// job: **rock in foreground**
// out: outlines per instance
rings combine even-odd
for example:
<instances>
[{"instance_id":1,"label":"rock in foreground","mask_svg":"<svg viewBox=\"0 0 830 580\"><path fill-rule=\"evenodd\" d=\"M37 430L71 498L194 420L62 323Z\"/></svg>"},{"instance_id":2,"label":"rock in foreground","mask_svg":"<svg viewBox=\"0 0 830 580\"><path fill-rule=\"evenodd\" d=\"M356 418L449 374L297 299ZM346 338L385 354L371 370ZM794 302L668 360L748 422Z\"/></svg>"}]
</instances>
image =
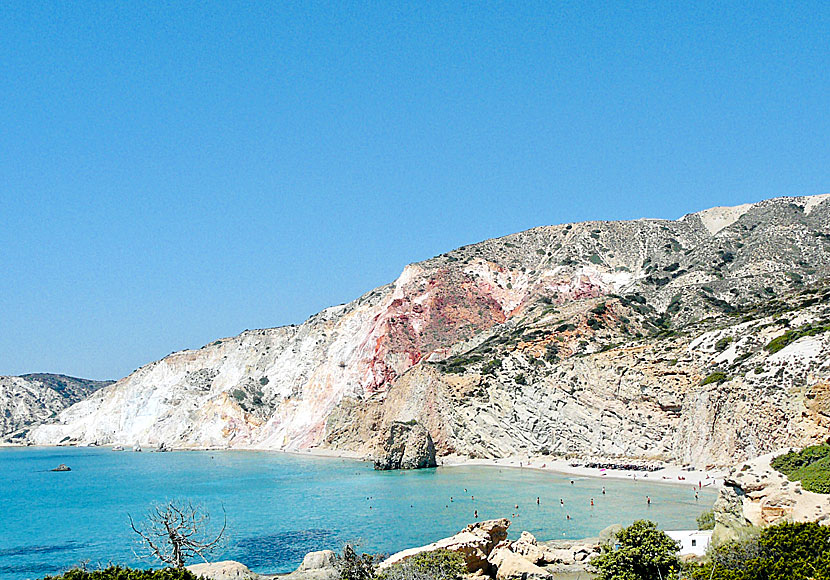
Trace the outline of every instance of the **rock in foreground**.
<instances>
[{"instance_id":1,"label":"rock in foreground","mask_svg":"<svg viewBox=\"0 0 830 580\"><path fill-rule=\"evenodd\" d=\"M339 576L339 571L337 567L337 556L332 550L324 550L307 553L304 558L302 564L293 572L282 577L285 580L336 580Z\"/></svg>"},{"instance_id":2,"label":"rock in foreground","mask_svg":"<svg viewBox=\"0 0 830 580\"><path fill-rule=\"evenodd\" d=\"M423 552L430 552L442 549L460 553L464 557L468 572L487 572L490 567L488 557L495 546L506 539L510 521L503 518L470 524L457 534L425 546L404 550L393 555L379 565L381 569L403 561L410 557Z\"/></svg>"},{"instance_id":3,"label":"rock in foreground","mask_svg":"<svg viewBox=\"0 0 830 580\"><path fill-rule=\"evenodd\" d=\"M235 561L220 561L222 562L195 564L186 568L196 576L210 580L257 580L261 577L249 569L244 565Z\"/></svg>"},{"instance_id":4,"label":"rock in foreground","mask_svg":"<svg viewBox=\"0 0 830 580\"><path fill-rule=\"evenodd\" d=\"M409 423L395 421L391 423L386 434L375 456L374 465L375 470L414 469L436 467L436 454L433 440L425 427L417 423Z\"/></svg>"}]
</instances>

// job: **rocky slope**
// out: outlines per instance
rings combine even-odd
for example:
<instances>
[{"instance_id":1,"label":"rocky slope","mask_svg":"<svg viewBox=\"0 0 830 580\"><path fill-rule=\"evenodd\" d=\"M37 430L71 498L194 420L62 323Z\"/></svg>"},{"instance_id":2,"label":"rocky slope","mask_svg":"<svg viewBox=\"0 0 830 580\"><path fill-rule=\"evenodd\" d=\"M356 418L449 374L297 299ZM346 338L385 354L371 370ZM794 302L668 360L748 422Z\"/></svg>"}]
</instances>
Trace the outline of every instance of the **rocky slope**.
<instances>
[{"instance_id":1,"label":"rocky slope","mask_svg":"<svg viewBox=\"0 0 830 580\"><path fill-rule=\"evenodd\" d=\"M465 247L405 268L399 279L350 303L325 310L298 326L250 331L151 363L61 413L55 423L35 429L29 440L43 444L70 441L296 449L322 447L370 453L392 421L417 421L428 428L439 452L489 457L516 454L571 454L663 459L699 464L728 464L785 446L802 445L827 436L830 407L830 303L830 195L796 198L779 198L732 208L715 208L670 221L591 222L543 227Z\"/></svg>"},{"instance_id":2,"label":"rocky slope","mask_svg":"<svg viewBox=\"0 0 830 580\"><path fill-rule=\"evenodd\" d=\"M52 374L30 374L19 376L0 376L0 439L13 442L22 440L32 427L56 417L58 413L88 396L95 391L113 383L113 381L95 381Z\"/></svg>"}]
</instances>

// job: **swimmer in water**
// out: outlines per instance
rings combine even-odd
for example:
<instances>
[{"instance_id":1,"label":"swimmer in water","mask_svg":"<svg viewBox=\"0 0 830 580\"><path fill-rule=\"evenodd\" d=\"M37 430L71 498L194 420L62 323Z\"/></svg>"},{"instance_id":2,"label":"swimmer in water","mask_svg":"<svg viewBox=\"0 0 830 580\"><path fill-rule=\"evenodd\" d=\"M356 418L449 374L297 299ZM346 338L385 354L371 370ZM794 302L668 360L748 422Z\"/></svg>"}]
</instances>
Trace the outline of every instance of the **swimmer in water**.
<instances>
[{"instance_id":1,"label":"swimmer in water","mask_svg":"<svg viewBox=\"0 0 830 580\"><path fill-rule=\"evenodd\" d=\"M591 498L590 503L591 507L595 506L594 505L594 501L593 498Z\"/></svg>"},{"instance_id":2,"label":"swimmer in water","mask_svg":"<svg viewBox=\"0 0 830 580\"><path fill-rule=\"evenodd\" d=\"M474 518L478 519L478 514L477 510L474 510Z\"/></svg>"},{"instance_id":3,"label":"swimmer in water","mask_svg":"<svg viewBox=\"0 0 830 580\"><path fill-rule=\"evenodd\" d=\"M602 494L605 495L606 493L606 489L604 485L602 488Z\"/></svg>"},{"instance_id":4,"label":"swimmer in water","mask_svg":"<svg viewBox=\"0 0 830 580\"><path fill-rule=\"evenodd\" d=\"M647 496L647 505L649 505L650 507L651 501L650 496Z\"/></svg>"},{"instance_id":5,"label":"swimmer in water","mask_svg":"<svg viewBox=\"0 0 830 580\"><path fill-rule=\"evenodd\" d=\"M540 505L540 499L537 495L536 501L537 505Z\"/></svg>"},{"instance_id":6,"label":"swimmer in water","mask_svg":"<svg viewBox=\"0 0 830 580\"><path fill-rule=\"evenodd\" d=\"M560 506L563 507L564 507L564 503L563 499L560 498Z\"/></svg>"}]
</instances>

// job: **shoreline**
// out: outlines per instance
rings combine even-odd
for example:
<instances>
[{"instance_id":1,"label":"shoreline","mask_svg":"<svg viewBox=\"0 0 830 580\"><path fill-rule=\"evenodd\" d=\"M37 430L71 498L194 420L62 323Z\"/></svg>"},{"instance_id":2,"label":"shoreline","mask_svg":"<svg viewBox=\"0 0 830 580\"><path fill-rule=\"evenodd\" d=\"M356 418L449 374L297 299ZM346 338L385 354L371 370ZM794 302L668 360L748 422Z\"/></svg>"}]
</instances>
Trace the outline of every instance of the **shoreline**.
<instances>
[{"instance_id":1,"label":"shoreline","mask_svg":"<svg viewBox=\"0 0 830 580\"><path fill-rule=\"evenodd\" d=\"M470 458L465 456L450 455L436 458L439 466L449 468L467 466L494 467L516 469L525 469L575 477L587 477L596 479L639 480L655 484L678 485L718 489L722 486L724 475L728 468L718 468L707 470L701 470L694 468L685 468L679 464L659 463L662 467L654 471L646 471L626 469L607 469L588 467L580 465L597 458L567 459L544 456L512 456L494 459ZM302 450L280 450L259 448L188 447L170 449L170 451L233 451L274 453L299 456L334 459L346 459L364 462L372 461L364 454L353 451L322 448L310 448ZM84 448L88 446L68 445L35 445L29 446L11 444L0 447L25 448ZM613 463L615 461L605 458L598 461ZM92 447L111 448L113 445L101 445ZM123 453L132 453L131 449L125 449ZM158 452L154 449L148 449L144 452ZM577 467L571 463L580 463Z\"/></svg>"},{"instance_id":2,"label":"shoreline","mask_svg":"<svg viewBox=\"0 0 830 580\"><path fill-rule=\"evenodd\" d=\"M661 468L654 471L646 471L623 469L598 469L582 465L574 466L570 463L585 463L586 459L573 459L569 460L546 457L530 457L514 456L496 459L473 459L455 456L445 456L439 465L445 467L454 467L471 465L517 469L528 469L575 477L588 477L596 479L639 480L651 483L720 489L726 469L714 469L708 470L688 469L676 464L664 464Z\"/></svg>"}]
</instances>

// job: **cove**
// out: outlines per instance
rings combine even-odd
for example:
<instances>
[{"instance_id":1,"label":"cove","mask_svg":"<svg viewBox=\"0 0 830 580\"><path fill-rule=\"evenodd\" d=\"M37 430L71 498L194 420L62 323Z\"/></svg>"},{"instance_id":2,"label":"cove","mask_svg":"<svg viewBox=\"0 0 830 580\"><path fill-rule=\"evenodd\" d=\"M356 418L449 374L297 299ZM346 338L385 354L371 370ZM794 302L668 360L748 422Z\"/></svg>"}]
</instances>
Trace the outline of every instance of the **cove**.
<instances>
[{"instance_id":1,"label":"cove","mask_svg":"<svg viewBox=\"0 0 830 580\"><path fill-rule=\"evenodd\" d=\"M664 529L693 529L698 515L713 505L717 491L704 487L696 502L692 485L669 485L650 482L567 476L531 470L475 466L459 466L407 472L375 472L371 464L354 460L250 451L197 451L158 453L113 452L108 448L1 448L0 457L0 577L10 580L36 579L88 560L90 566L113 563L145 567L158 564L135 556L140 549L129 527L128 514L139 520L151 503L181 497L201 503L211 514L215 525L221 525L223 508L228 520L228 542L213 559L235 559L263 574L294 570L308 551L341 548L345 542L357 543L360 551L390 553L451 535L476 519L506 517L512 520L511 538L527 529L540 540L591 537L611 523L628 524L641 517L654 520ZM48 471L63 462L73 471L58 473Z\"/></svg>"}]
</instances>

